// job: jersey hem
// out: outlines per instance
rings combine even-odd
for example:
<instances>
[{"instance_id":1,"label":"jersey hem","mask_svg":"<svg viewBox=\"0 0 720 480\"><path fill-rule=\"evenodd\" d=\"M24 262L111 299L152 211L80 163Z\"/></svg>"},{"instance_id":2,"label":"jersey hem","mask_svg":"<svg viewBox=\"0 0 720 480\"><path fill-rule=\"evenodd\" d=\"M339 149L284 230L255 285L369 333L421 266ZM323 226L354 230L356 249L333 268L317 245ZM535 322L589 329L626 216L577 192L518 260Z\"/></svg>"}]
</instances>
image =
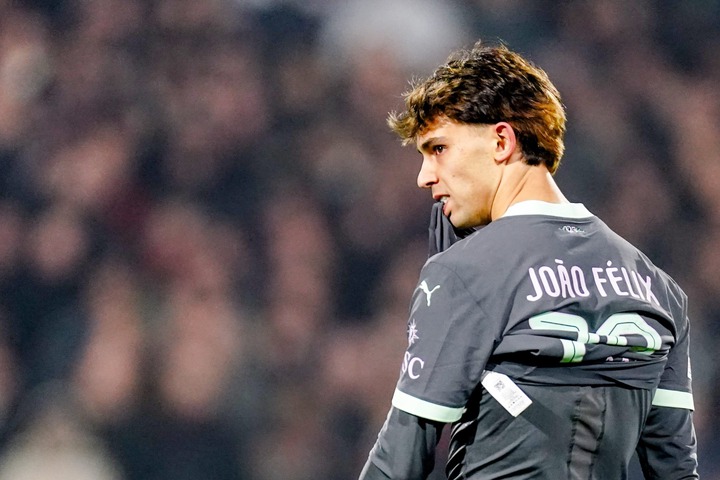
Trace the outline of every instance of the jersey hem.
<instances>
[{"instance_id":1,"label":"jersey hem","mask_svg":"<svg viewBox=\"0 0 720 480\"><path fill-rule=\"evenodd\" d=\"M451 423L460 419L465 410L462 406L458 408L439 405L414 397L396 389L392 399L392 405L396 408L410 414L430 420L446 423Z\"/></svg>"}]
</instances>

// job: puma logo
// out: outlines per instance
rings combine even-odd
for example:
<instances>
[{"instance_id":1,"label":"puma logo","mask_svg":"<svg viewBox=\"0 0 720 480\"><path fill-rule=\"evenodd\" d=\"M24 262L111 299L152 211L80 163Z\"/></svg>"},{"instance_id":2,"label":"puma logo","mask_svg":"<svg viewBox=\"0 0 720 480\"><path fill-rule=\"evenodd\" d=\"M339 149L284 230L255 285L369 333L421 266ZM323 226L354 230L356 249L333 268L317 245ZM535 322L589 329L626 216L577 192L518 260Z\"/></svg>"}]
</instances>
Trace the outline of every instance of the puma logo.
<instances>
[{"instance_id":1,"label":"puma logo","mask_svg":"<svg viewBox=\"0 0 720 480\"><path fill-rule=\"evenodd\" d=\"M424 279L420 284L418 288L423 291L426 295L427 304L428 308L431 304L431 299L432 295L436 290L440 288L440 284L431 289L428 286L427 282Z\"/></svg>"}]
</instances>

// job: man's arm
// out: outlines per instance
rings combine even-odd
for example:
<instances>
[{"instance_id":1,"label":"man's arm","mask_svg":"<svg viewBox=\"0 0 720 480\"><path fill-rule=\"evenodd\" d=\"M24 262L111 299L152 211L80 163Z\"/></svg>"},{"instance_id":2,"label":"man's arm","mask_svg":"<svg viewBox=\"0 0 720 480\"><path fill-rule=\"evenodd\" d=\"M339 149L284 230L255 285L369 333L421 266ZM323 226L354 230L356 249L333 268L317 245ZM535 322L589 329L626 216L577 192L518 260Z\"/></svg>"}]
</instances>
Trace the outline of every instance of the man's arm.
<instances>
[{"instance_id":1,"label":"man's arm","mask_svg":"<svg viewBox=\"0 0 720 480\"><path fill-rule=\"evenodd\" d=\"M689 330L685 304L683 315L684 319L682 334L670 351L664 372L653 400L653 404L637 447L637 452L644 475L647 480L671 479L676 480L695 479L699 478L698 471L697 445L693 421L693 408L689 353Z\"/></svg>"},{"instance_id":2,"label":"man's arm","mask_svg":"<svg viewBox=\"0 0 720 480\"><path fill-rule=\"evenodd\" d=\"M364 467L359 480L424 480L433 471L435 460L435 449L445 423L457 420L462 412L462 408L453 408L405 393L397 388L393 399L393 406ZM452 323L449 312L457 310L457 305L474 306L472 299L459 300L457 295L463 295L464 290L454 289L452 279L446 279L447 272L441 271L428 293L421 293L420 286L415 290L411 315L412 323L408 331L409 346L405 356L405 362L399 383L420 381L421 386L405 385L410 393L422 392L428 383L429 374L424 375L423 369L431 370L434 366L422 359L443 359L437 349L442 349ZM442 214L442 202L436 202L431 209L429 232L429 256L445 251L470 231L456 231L448 219ZM457 346L453 351L459 352L460 358L465 358L462 347L465 343L452 339L452 344ZM458 367L457 359L452 359L454 373L466 371ZM430 350L417 351L413 349L426 342ZM471 363L478 365L478 379L483 362L471 359ZM446 373L434 377L447 379L452 376ZM461 311L460 318L469 318L465 311ZM434 385L431 389L436 392L444 390ZM450 381L454 385L462 385L463 381ZM436 318L447 318L447 322L438 322ZM432 304L436 310L427 313ZM474 353L482 350L477 348L471 348ZM458 329L462 337L466 330ZM421 275L424 280L429 278L425 275Z\"/></svg>"},{"instance_id":3,"label":"man's arm","mask_svg":"<svg viewBox=\"0 0 720 480\"><path fill-rule=\"evenodd\" d=\"M378 438L360 475L360 480L425 480L433 470L435 461L435 449L440 437L444 424L421 418L392 407L385 423L379 434Z\"/></svg>"},{"instance_id":4,"label":"man's arm","mask_svg":"<svg viewBox=\"0 0 720 480\"><path fill-rule=\"evenodd\" d=\"M646 480L671 479L675 480L698 479L697 464L696 441L692 420L692 411L680 408L653 406L637 448L638 457Z\"/></svg>"}]
</instances>

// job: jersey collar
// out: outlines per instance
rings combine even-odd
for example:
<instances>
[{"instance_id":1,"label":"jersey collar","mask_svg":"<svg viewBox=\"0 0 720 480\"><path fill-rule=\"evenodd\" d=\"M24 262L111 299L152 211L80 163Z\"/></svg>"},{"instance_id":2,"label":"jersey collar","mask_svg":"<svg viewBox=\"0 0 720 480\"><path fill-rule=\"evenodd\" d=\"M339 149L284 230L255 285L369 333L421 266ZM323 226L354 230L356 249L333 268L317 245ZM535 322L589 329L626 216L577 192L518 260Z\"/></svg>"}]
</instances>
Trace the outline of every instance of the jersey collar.
<instances>
[{"instance_id":1,"label":"jersey collar","mask_svg":"<svg viewBox=\"0 0 720 480\"><path fill-rule=\"evenodd\" d=\"M536 200L527 200L511 205L502 217L525 215L544 215L557 217L578 219L590 217L594 215L581 203L552 203Z\"/></svg>"}]
</instances>

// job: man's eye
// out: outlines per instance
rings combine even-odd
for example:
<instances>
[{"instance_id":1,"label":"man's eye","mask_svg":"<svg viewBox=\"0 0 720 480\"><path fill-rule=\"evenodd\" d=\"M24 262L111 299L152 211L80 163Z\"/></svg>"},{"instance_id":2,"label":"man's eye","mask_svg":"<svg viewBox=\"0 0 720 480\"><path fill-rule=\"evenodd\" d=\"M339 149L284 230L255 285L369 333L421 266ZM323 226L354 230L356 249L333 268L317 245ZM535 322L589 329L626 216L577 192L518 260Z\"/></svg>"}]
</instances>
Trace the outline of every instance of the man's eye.
<instances>
[{"instance_id":1,"label":"man's eye","mask_svg":"<svg viewBox=\"0 0 720 480\"><path fill-rule=\"evenodd\" d=\"M440 154L444 152L446 147L443 145L434 145L432 149L434 154Z\"/></svg>"}]
</instances>

